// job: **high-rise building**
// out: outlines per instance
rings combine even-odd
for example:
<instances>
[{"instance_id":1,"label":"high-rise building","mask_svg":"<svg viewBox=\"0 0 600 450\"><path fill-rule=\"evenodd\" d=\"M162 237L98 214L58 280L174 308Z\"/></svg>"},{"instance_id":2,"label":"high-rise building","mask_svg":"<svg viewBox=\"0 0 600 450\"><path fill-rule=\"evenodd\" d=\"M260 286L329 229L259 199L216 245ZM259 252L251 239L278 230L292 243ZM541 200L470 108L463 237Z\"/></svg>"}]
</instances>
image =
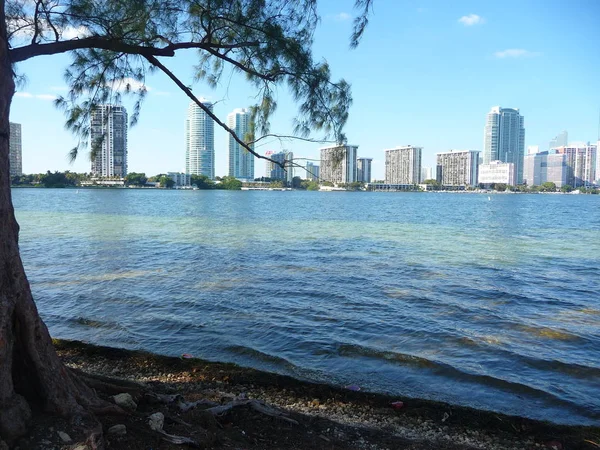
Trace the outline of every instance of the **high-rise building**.
<instances>
[{"instance_id":1,"label":"high-rise building","mask_svg":"<svg viewBox=\"0 0 600 450\"><path fill-rule=\"evenodd\" d=\"M357 177L356 181L364 183L371 183L372 162L373 158L357 158Z\"/></svg>"},{"instance_id":2,"label":"high-rise building","mask_svg":"<svg viewBox=\"0 0 600 450\"><path fill-rule=\"evenodd\" d=\"M90 136L92 149L95 146L96 156L92 162L91 169L92 174L96 176L124 178L127 174L127 147L128 117L126 109L122 106L105 104L97 106L92 110L91 119L91 131Z\"/></svg>"},{"instance_id":3,"label":"high-rise building","mask_svg":"<svg viewBox=\"0 0 600 450\"><path fill-rule=\"evenodd\" d=\"M568 146L560 147L553 149L557 154L565 155L567 168L567 183L575 188L583 186L588 186L595 183L596 179L597 151L597 146L593 144L575 143Z\"/></svg>"},{"instance_id":4,"label":"high-rise building","mask_svg":"<svg viewBox=\"0 0 600 450\"><path fill-rule=\"evenodd\" d=\"M568 132L565 130L560 133L549 142L549 148L550 150L555 148L560 147L568 146Z\"/></svg>"},{"instance_id":5,"label":"high-rise building","mask_svg":"<svg viewBox=\"0 0 600 450\"><path fill-rule=\"evenodd\" d=\"M568 168L566 162L566 156L563 154L550 154L547 152L542 152L530 155L527 155L524 159L524 182L529 186L539 186L546 182L554 182L556 186L560 188L567 183L567 178Z\"/></svg>"},{"instance_id":6,"label":"high-rise building","mask_svg":"<svg viewBox=\"0 0 600 450\"><path fill-rule=\"evenodd\" d=\"M308 161L306 164L306 179L310 180L311 181L316 181L318 182L320 178L320 166L315 164L312 162Z\"/></svg>"},{"instance_id":7,"label":"high-rise building","mask_svg":"<svg viewBox=\"0 0 600 450\"><path fill-rule=\"evenodd\" d=\"M266 175L272 179L270 180L277 180L284 181L291 184L294 176L294 172L292 163L293 161L293 152L282 151L278 153L274 153L269 157L276 163L272 163L272 168L270 174ZM283 167L279 165L283 163Z\"/></svg>"},{"instance_id":8,"label":"high-rise building","mask_svg":"<svg viewBox=\"0 0 600 450\"><path fill-rule=\"evenodd\" d=\"M320 149L321 158L320 169L321 180L336 183L351 183L356 181L356 163L358 146L352 145L336 145L338 146L326 147Z\"/></svg>"},{"instance_id":9,"label":"high-rise building","mask_svg":"<svg viewBox=\"0 0 600 450\"><path fill-rule=\"evenodd\" d=\"M11 179L13 177L22 175L22 135L21 124L10 122L9 135L9 153L10 175Z\"/></svg>"},{"instance_id":10,"label":"high-rise building","mask_svg":"<svg viewBox=\"0 0 600 450\"><path fill-rule=\"evenodd\" d=\"M476 186L478 178L478 167L479 151L469 150L462 151L458 150L450 150L450 151L437 154L436 180L444 186Z\"/></svg>"},{"instance_id":11,"label":"high-rise building","mask_svg":"<svg viewBox=\"0 0 600 450\"><path fill-rule=\"evenodd\" d=\"M483 164L479 165L478 183L486 185L497 184L501 184L514 185L515 183L514 177L515 173L513 163L503 163L499 161L493 161L488 164Z\"/></svg>"},{"instance_id":12,"label":"high-rise building","mask_svg":"<svg viewBox=\"0 0 600 450\"><path fill-rule=\"evenodd\" d=\"M215 175L214 123L214 120L199 106L194 102L190 102L188 107L187 116L185 124L186 130L186 134L185 173L191 175L204 175L214 180ZM201 102L209 111L213 112L213 104L209 102Z\"/></svg>"},{"instance_id":13,"label":"high-rise building","mask_svg":"<svg viewBox=\"0 0 600 450\"><path fill-rule=\"evenodd\" d=\"M264 176L268 178L270 177L271 172L274 168L275 165L273 161L272 161L268 159L266 160L265 161L265 171ZM276 153L272 150L269 150L265 152L265 157L270 158Z\"/></svg>"},{"instance_id":14,"label":"high-rise building","mask_svg":"<svg viewBox=\"0 0 600 450\"><path fill-rule=\"evenodd\" d=\"M515 168L515 182L518 184L522 183L523 173L524 144L525 140L524 118L520 114L518 109L504 108L498 106L492 108L487 117L484 133L484 141L483 164L488 164L493 161L500 161L506 163L513 163Z\"/></svg>"},{"instance_id":15,"label":"high-rise building","mask_svg":"<svg viewBox=\"0 0 600 450\"><path fill-rule=\"evenodd\" d=\"M596 164L596 184L599 185L600 185L600 155L598 154L600 151L600 138L597 142L596 149L597 147Z\"/></svg>"},{"instance_id":16,"label":"high-rise building","mask_svg":"<svg viewBox=\"0 0 600 450\"><path fill-rule=\"evenodd\" d=\"M421 169L422 147L415 147L409 145L385 150L385 182L388 184L403 184L401 185L418 184L421 182Z\"/></svg>"},{"instance_id":17,"label":"high-rise building","mask_svg":"<svg viewBox=\"0 0 600 450\"><path fill-rule=\"evenodd\" d=\"M423 183L426 180L432 179L436 179L435 178L432 172L432 168L430 167L422 167L421 170L421 181L419 182Z\"/></svg>"},{"instance_id":18,"label":"high-rise building","mask_svg":"<svg viewBox=\"0 0 600 450\"><path fill-rule=\"evenodd\" d=\"M254 156L236 141L230 134L228 137L229 149L229 175L243 181L254 181ZM250 113L245 109L236 109L227 116L228 127L234 131L240 140L244 141L249 130ZM249 147L253 149L252 145Z\"/></svg>"}]
</instances>

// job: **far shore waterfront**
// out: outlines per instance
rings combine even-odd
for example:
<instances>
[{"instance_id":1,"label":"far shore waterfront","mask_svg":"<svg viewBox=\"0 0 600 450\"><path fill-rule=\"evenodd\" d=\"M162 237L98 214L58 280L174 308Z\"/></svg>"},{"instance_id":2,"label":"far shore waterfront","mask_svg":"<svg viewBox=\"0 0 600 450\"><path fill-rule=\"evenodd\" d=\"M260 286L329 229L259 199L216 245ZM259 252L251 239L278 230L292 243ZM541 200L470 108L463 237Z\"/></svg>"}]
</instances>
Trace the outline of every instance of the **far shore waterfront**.
<instances>
[{"instance_id":1,"label":"far shore waterfront","mask_svg":"<svg viewBox=\"0 0 600 450\"><path fill-rule=\"evenodd\" d=\"M589 192L583 193L576 190L569 192L513 191L498 191L490 189L458 190L449 189L445 190L391 190L339 189L321 189L313 192L366 192L389 193L401 193L446 194L478 194L495 195L528 194L537 195L541 194L546 195L593 195L598 192ZM206 191L210 191L214 189L173 188L148 187L138 186L77 186L47 187L39 185L14 185L10 188L21 189L57 189L80 190L122 190L127 189L142 190L175 191L194 191L199 190ZM283 188L243 189L242 187L241 191L274 191L278 192L287 191L303 191L303 189Z\"/></svg>"},{"instance_id":2,"label":"far shore waterfront","mask_svg":"<svg viewBox=\"0 0 600 450\"><path fill-rule=\"evenodd\" d=\"M131 381L195 399L215 396L222 401L236 397L257 398L289 415L297 425L270 416L261 422L235 424L220 441L226 443L232 432L238 433L239 445L249 445L253 448L344 448L387 449L401 448L420 449L470 449L474 448L497 449L597 449L600 438L600 427L566 426L415 398L400 398L360 391L354 385L344 388L298 380L290 377L241 367L234 364L211 362L184 355L180 358L162 356L144 352L97 346L76 341L54 340L58 353L69 367L100 377ZM140 438L133 427L113 448L140 448L133 443ZM269 434L270 442L252 446L252 436L261 435L262 430ZM231 448L227 445L213 448Z\"/></svg>"}]
</instances>

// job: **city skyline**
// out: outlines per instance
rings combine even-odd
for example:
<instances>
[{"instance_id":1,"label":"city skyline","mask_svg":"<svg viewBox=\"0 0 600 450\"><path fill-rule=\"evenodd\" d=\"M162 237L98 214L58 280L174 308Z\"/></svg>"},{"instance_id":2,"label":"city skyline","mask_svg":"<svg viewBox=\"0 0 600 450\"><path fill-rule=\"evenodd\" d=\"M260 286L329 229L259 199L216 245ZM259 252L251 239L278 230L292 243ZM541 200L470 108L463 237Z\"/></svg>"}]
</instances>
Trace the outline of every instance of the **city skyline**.
<instances>
[{"instance_id":1,"label":"city skyline","mask_svg":"<svg viewBox=\"0 0 600 450\"><path fill-rule=\"evenodd\" d=\"M423 147L423 166L434 167L436 153L453 148L470 148L482 151L482 121L492 105L517 106L526 118L526 145L536 145L545 150L553 138L563 130L568 130L570 141L597 141L599 98L595 77L600 64L591 57L597 49L600 33L592 19L600 6L588 1L587 8L572 8L566 3L557 2L543 7L510 0L501 4L477 4L461 1L442 7L420 8L383 1L377 4L361 46L353 52L347 48L353 15L349 3L333 3L320 6L322 22L315 37L315 56L328 60L335 78L344 77L352 84L354 101L346 128L348 140L361 145L361 156L373 158L373 179L384 179L384 158L380 150L413 142ZM67 155L77 139L64 129L64 116L52 106L52 99L67 92L62 77L70 56L57 54L50 67L43 60L23 62L18 68L29 78L13 101L11 121L23 124L23 168L26 173L56 170L87 171L89 163L83 151L74 165L68 164ZM186 145L180 118L188 100L166 77L157 74L147 77L148 94L142 107L139 124L129 130L129 170L156 173L167 170L184 171L181 149ZM173 59L173 70L181 75L197 95L215 103L214 113L222 119L236 107L253 105L256 91L234 72L230 81L216 91L201 83L194 83L185 63L186 53ZM320 145L266 138L256 147L259 154L270 148L277 152L285 149L307 158L318 159ZM271 132L290 134L296 110L284 88L277 93L278 108L271 125ZM226 174L228 165L227 137L223 130L215 127L215 174ZM577 22L591 33L571 35L566 39L552 32L565 21ZM473 13L485 19L485 23L466 24L458 19ZM556 60L572 67L587 67L582 71L556 71ZM399 70L407 62L421 69L413 71ZM442 65L445 69L443 75L428 68ZM504 30L508 27L521 31L507 36ZM392 59L385 56L393 48L398 56ZM515 7L523 12L519 15L508 13ZM401 33L396 33L398 20L403 24ZM529 23L527 17L538 16L536 23ZM351 61L361 60L359 71ZM264 166L259 164L256 176L260 176ZM417 32L418 39L408 39Z\"/></svg>"}]
</instances>

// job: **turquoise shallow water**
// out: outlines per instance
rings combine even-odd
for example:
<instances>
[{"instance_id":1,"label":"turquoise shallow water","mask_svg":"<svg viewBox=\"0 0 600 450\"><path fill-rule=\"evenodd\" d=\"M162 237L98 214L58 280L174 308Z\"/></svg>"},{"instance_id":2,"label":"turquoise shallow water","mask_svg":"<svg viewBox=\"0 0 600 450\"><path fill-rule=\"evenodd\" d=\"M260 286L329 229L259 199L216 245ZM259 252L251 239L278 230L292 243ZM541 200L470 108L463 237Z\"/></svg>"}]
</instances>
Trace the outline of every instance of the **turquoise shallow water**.
<instances>
[{"instance_id":1,"label":"turquoise shallow water","mask_svg":"<svg viewBox=\"0 0 600 450\"><path fill-rule=\"evenodd\" d=\"M174 355L185 353L341 385L358 384L364 389L397 395L429 398L563 423L600 423L600 196L528 195L500 195L405 193L163 191L151 190L13 189L13 198L21 228L21 252L38 306L53 336Z\"/></svg>"}]
</instances>

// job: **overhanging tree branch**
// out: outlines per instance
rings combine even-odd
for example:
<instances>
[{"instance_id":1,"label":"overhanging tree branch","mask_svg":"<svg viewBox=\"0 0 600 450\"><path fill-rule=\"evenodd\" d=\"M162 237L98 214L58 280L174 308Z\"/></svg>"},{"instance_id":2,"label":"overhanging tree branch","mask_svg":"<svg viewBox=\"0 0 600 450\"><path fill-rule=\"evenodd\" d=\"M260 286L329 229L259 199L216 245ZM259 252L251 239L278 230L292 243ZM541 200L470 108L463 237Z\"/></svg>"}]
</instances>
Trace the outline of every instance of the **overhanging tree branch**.
<instances>
[{"instance_id":1,"label":"overhanging tree branch","mask_svg":"<svg viewBox=\"0 0 600 450\"><path fill-rule=\"evenodd\" d=\"M185 49L203 49L214 53L218 49L227 49L257 46L260 44L254 41L231 44L188 42L175 43L162 47L157 47L142 45L131 44L124 42L120 39L105 38L98 36L92 36L79 39L75 39L41 44L34 44L15 48L10 50L10 56L13 63L20 62L38 56L58 54L81 49L100 49L129 54L145 56L163 56L170 57L174 56L176 50ZM267 79L267 76L255 72L254 75Z\"/></svg>"},{"instance_id":2,"label":"overhanging tree branch","mask_svg":"<svg viewBox=\"0 0 600 450\"><path fill-rule=\"evenodd\" d=\"M162 71L195 103L216 123L230 134L238 144L239 144L246 150L257 158L266 160L275 163L284 169L284 163L279 162L265 156L261 155L255 151L246 143L238 137L236 133L223 122L207 107L200 101L196 97L188 87L184 84L165 66L153 55L144 55L148 62Z\"/></svg>"}]
</instances>

